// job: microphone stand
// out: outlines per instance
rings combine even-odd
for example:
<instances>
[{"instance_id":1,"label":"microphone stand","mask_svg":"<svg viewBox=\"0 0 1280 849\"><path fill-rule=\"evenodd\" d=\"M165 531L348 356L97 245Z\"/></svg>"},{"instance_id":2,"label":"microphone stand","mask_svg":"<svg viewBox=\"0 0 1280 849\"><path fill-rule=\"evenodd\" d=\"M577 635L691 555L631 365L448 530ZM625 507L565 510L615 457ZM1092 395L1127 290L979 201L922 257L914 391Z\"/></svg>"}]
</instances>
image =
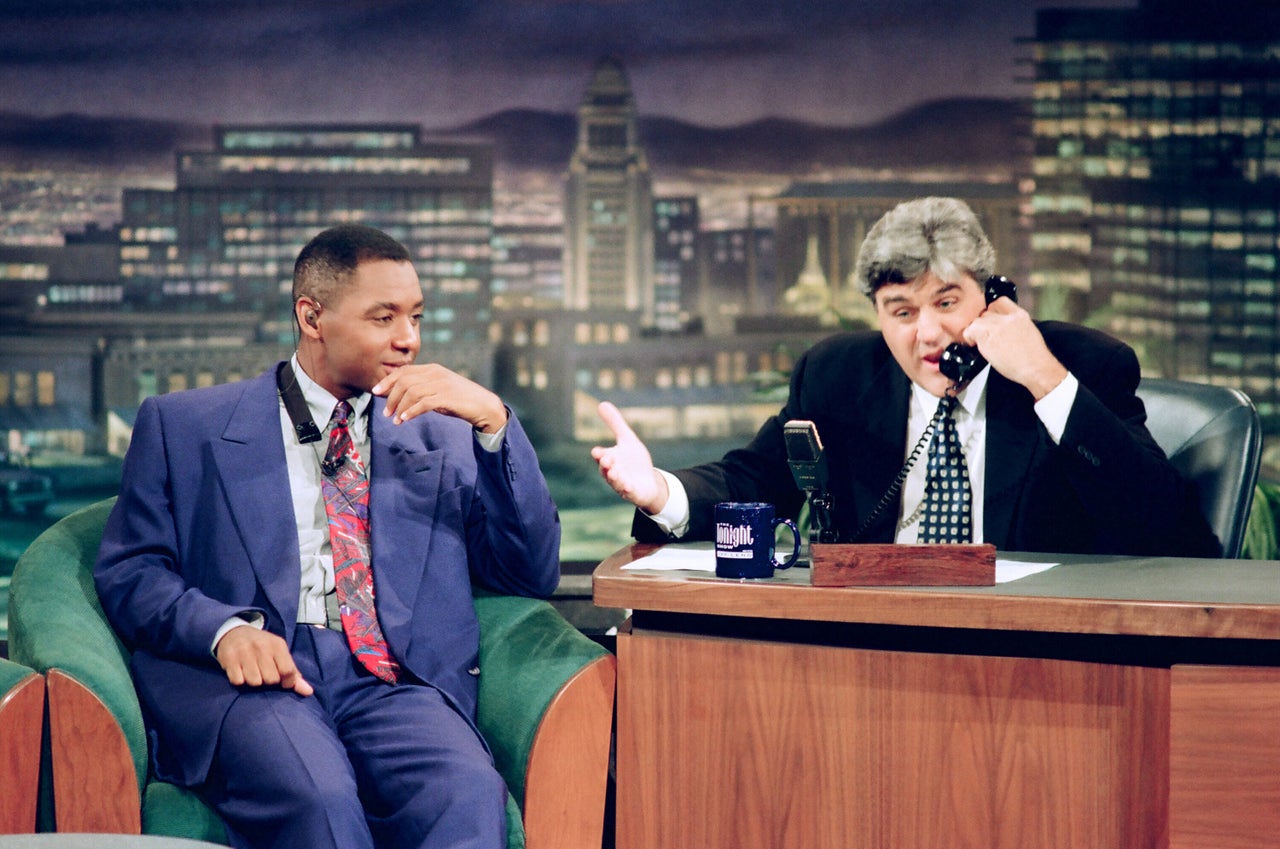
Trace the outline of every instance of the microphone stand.
<instances>
[{"instance_id":1,"label":"microphone stand","mask_svg":"<svg viewBox=\"0 0 1280 849\"><path fill-rule=\"evenodd\" d=\"M807 491L810 508L810 544L817 543L835 543L837 539L837 534L832 522L832 497L824 487Z\"/></svg>"},{"instance_id":2,"label":"microphone stand","mask_svg":"<svg viewBox=\"0 0 1280 849\"><path fill-rule=\"evenodd\" d=\"M810 508L810 543L835 543L837 538L832 516L832 497L827 488L828 473L825 453L815 425L809 420L791 420L784 423L783 431L788 465L797 487L806 494Z\"/></svg>"}]
</instances>

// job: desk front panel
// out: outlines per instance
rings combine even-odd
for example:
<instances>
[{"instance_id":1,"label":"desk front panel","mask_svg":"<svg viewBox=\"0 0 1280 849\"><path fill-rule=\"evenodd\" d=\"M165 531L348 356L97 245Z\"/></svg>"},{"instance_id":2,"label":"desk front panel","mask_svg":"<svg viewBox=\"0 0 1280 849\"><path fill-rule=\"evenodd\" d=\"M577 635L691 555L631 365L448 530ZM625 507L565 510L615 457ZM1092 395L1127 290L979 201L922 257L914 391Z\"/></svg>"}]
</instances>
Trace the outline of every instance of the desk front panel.
<instances>
[{"instance_id":1,"label":"desk front panel","mask_svg":"<svg viewBox=\"0 0 1280 849\"><path fill-rule=\"evenodd\" d=\"M1000 657L827 646L639 630L619 637L617 845L622 849L687 849L691 847L857 847L861 849L1051 847L1150 849L1163 846L1168 799L1169 669L1054 659Z\"/></svg>"},{"instance_id":2,"label":"desk front panel","mask_svg":"<svg viewBox=\"0 0 1280 849\"><path fill-rule=\"evenodd\" d=\"M1170 849L1252 849L1280 844L1280 668L1178 665L1171 670Z\"/></svg>"}]
</instances>

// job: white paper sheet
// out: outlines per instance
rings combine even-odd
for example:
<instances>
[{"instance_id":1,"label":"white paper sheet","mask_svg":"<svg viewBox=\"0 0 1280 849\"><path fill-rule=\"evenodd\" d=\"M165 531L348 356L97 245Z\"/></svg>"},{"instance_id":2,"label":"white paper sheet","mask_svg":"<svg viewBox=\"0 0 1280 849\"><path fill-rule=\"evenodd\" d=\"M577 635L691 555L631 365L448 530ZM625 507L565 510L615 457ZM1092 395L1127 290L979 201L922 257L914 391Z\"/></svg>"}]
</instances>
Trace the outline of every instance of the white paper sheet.
<instances>
[{"instance_id":1,"label":"white paper sheet","mask_svg":"<svg viewBox=\"0 0 1280 849\"><path fill-rule=\"evenodd\" d=\"M665 545L648 555L623 566L623 570L642 570L715 572L715 555L714 544L710 542L696 542ZM1045 571L1059 564L996 559L996 584L1010 582Z\"/></svg>"},{"instance_id":2,"label":"white paper sheet","mask_svg":"<svg viewBox=\"0 0 1280 849\"><path fill-rule=\"evenodd\" d=\"M643 570L678 570L701 571L715 573L715 551L713 542L696 542L665 545L651 554L622 566L624 570L634 569Z\"/></svg>"},{"instance_id":3,"label":"white paper sheet","mask_svg":"<svg viewBox=\"0 0 1280 849\"><path fill-rule=\"evenodd\" d=\"M1013 581L1048 570L1059 564L1053 563L1025 562L997 559L995 580L997 584Z\"/></svg>"}]
</instances>

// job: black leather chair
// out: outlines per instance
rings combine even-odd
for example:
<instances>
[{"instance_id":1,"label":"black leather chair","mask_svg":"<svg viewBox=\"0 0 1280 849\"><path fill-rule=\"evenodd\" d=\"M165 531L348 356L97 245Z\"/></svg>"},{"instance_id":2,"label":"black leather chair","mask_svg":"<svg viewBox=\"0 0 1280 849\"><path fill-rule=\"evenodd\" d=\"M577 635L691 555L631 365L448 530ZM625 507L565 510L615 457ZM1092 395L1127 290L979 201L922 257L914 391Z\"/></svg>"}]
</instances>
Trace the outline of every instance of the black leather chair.
<instances>
[{"instance_id":1,"label":"black leather chair","mask_svg":"<svg viewBox=\"0 0 1280 849\"><path fill-rule=\"evenodd\" d=\"M1260 465L1262 435L1259 415L1248 396L1236 389L1165 378L1143 378L1137 393L1146 406L1148 430L1179 471L1198 485L1203 513L1223 544L1223 558L1239 558Z\"/></svg>"}]
</instances>

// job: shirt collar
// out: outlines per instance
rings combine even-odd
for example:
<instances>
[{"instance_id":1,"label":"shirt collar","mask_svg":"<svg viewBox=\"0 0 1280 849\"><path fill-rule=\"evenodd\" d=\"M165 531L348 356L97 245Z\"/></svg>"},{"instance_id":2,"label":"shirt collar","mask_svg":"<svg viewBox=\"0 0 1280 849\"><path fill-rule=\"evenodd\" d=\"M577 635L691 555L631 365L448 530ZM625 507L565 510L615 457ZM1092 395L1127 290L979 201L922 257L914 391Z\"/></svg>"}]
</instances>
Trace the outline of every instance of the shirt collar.
<instances>
[{"instance_id":1,"label":"shirt collar","mask_svg":"<svg viewBox=\"0 0 1280 849\"><path fill-rule=\"evenodd\" d=\"M339 400L313 380L300 365L295 352L290 362L313 420L322 432L327 428L335 407ZM363 429L365 415L373 396L367 391L347 400L353 407L353 420L352 427Z\"/></svg>"},{"instance_id":2,"label":"shirt collar","mask_svg":"<svg viewBox=\"0 0 1280 849\"><path fill-rule=\"evenodd\" d=\"M976 417L982 408L991 368L985 365L965 386L957 395L957 406L971 416ZM931 415L936 409L940 399L913 381L912 388L914 404Z\"/></svg>"}]
</instances>

